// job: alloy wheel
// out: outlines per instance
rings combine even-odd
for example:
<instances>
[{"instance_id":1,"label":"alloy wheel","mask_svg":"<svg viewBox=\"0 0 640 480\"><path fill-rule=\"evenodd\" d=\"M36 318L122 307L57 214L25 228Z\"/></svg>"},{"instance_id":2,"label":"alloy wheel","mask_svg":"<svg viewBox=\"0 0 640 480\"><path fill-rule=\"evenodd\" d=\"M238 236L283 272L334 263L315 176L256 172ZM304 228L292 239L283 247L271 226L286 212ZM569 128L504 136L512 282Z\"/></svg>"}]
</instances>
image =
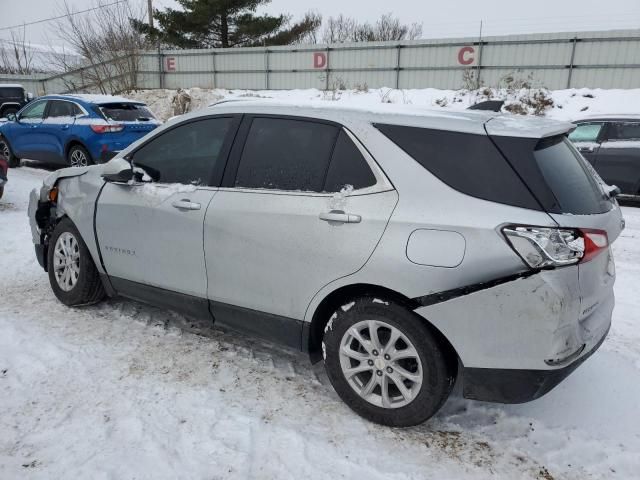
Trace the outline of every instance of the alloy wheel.
<instances>
[{"instance_id":1,"label":"alloy wheel","mask_svg":"<svg viewBox=\"0 0 640 480\"><path fill-rule=\"evenodd\" d=\"M412 402L419 393L423 380L423 370L420 358L416 349L409 339L398 328L379 320L364 320L355 324L344 333L340 346L340 363L343 375L351 387L361 398L374 405L385 408L397 408L405 406Z\"/></svg>"},{"instance_id":2,"label":"alloy wheel","mask_svg":"<svg viewBox=\"0 0 640 480\"><path fill-rule=\"evenodd\" d=\"M58 285L63 291L67 292L73 289L78 281L80 270L80 256L79 245L73 234L68 232L63 232L57 239L54 249L53 263L55 278Z\"/></svg>"},{"instance_id":3,"label":"alloy wheel","mask_svg":"<svg viewBox=\"0 0 640 480\"><path fill-rule=\"evenodd\" d=\"M88 165L88 160L86 155L83 151L79 149L75 149L71 154L70 163L72 167L83 167Z\"/></svg>"}]
</instances>

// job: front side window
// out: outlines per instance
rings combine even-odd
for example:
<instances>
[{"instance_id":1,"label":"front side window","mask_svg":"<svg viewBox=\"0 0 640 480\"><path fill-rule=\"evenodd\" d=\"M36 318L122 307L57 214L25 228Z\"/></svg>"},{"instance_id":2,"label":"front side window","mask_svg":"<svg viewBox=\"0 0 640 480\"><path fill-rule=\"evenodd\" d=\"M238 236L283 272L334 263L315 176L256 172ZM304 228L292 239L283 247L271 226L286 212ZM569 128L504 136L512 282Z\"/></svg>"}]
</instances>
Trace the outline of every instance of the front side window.
<instances>
[{"instance_id":1,"label":"front side window","mask_svg":"<svg viewBox=\"0 0 640 480\"><path fill-rule=\"evenodd\" d=\"M232 123L232 119L227 117L200 120L181 125L157 136L151 140L134 153L132 161L133 166L141 168L156 182L167 183L177 183L199 185L207 185L218 162L225 161L220 156L228 132Z\"/></svg>"},{"instance_id":2,"label":"front side window","mask_svg":"<svg viewBox=\"0 0 640 480\"><path fill-rule=\"evenodd\" d=\"M31 105L24 110L20 115L20 120L29 120L42 119L44 114L47 103L46 101L40 101L42 102L37 102Z\"/></svg>"},{"instance_id":3,"label":"front side window","mask_svg":"<svg viewBox=\"0 0 640 480\"><path fill-rule=\"evenodd\" d=\"M301 120L270 118L255 118L251 124L241 157L235 183L235 187L318 192L323 190L325 176L338 132L337 128L331 125Z\"/></svg>"},{"instance_id":4,"label":"front side window","mask_svg":"<svg viewBox=\"0 0 640 480\"><path fill-rule=\"evenodd\" d=\"M573 142L596 142L601 132L603 127L603 123L587 123L583 124L579 124L573 132L569 135L569 139Z\"/></svg>"},{"instance_id":5,"label":"front side window","mask_svg":"<svg viewBox=\"0 0 640 480\"><path fill-rule=\"evenodd\" d=\"M612 123L609 128L608 135L608 141L636 141L640 140L640 122L619 122L617 123Z\"/></svg>"}]
</instances>

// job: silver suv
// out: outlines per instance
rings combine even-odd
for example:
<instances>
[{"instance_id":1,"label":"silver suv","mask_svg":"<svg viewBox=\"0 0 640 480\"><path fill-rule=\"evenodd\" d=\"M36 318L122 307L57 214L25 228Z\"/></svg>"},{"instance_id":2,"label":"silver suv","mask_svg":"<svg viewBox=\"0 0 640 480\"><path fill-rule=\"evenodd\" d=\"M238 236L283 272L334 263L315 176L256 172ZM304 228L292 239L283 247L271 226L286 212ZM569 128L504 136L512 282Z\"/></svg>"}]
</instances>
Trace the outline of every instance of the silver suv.
<instances>
[{"instance_id":1,"label":"silver suv","mask_svg":"<svg viewBox=\"0 0 640 480\"><path fill-rule=\"evenodd\" d=\"M169 122L102 165L56 171L31 196L29 213L37 257L48 274L54 294L68 306L89 304L117 294L211 320L217 325L259 336L309 353L312 361L324 360L327 374L339 396L356 412L369 420L392 426L412 426L432 417L446 400L457 378L466 398L508 403L527 402L548 392L598 348L609 330L613 305L614 264L610 246L625 225L611 189L604 184L566 138L572 124L478 112L448 113L417 109L370 112L337 108L250 101L224 103Z\"/></svg>"}]
</instances>

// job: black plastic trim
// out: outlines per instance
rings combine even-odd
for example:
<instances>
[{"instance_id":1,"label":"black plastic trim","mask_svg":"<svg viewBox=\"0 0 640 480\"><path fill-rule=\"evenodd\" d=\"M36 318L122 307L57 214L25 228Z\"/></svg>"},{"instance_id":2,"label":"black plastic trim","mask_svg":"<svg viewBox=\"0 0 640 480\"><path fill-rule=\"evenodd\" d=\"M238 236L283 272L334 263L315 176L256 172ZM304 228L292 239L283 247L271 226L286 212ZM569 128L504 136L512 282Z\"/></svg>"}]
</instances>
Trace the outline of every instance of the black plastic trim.
<instances>
[{"instance_id":1,"label":"black plastic trim","mask_svg":"<svg viewBox=\"0 0 640 480\"><path fill-rule=\"evenodd\" d=\"M290 318L245 308L209 300L210 310L214 318L215 325L257 337L298 350L302 349L303 326L305 322Z\"/></svg>"},{"instance_id":2,"label":"black plastic trim","mask_svg":"<svg viewBox=\"0 0 640 480\"><path fill-rule=\"evenodd\" d=\"M562 368L549 370L500 369L480 368L463 368L463 396L469 399L500 403L513 404L524 403L541 397L550 391L581 365L585 361L601 346L607 336L609 329L595 346L587 353L572 363Z\"/></svg>"},{"instance_id":3,"label":"black plastic trim","mask_svg":"<svg viewBox=\"0 0 640 480\"><path fill-rule=\"evenodd\" d=\"M45 246L42 244L36 244L35 246L34 244L35 250L35 252L38 262L42 268L46 271L47 271L46 261L45 256Z\"/></svg>"},{"instance_id":4,"label":"black plastic trim","mask_svg":"<svg viewBox=\"0 0 640 480\"><path fill-rule=\"evenodd\" d=\"M156 306L160 306L185 313L185 314L200 318L211 318L207 299L175 292L160 288L111 276L109 279L113 288L119 295Z\"/></svg>"},{"instance_id":5,"label":"black plastic trim","mask_svg":"<svg viewBox=\"0 0 640 480\"><path fill-rule=\"evenodd\" d=\"M440 303L459 297L487 289L516 280L522 278L526 278L540 272L540 270L531 270L488 281L465 286L413 298L411 300L417 304L417 308L428 306Z\"/></svg>"},{"instance_id":6,"label":"black plastic trim","mask_svg":"<svg viewBox=\"0 0 640 480\"><path fill-rule=\"evenodd\" d=\"M307 351L308 335L308 325L303 321L237 306L208 300L204 298L184 294L115 277L108 277L105 275L101 276L109 295L117 294L146 303L171 309L194 317L212 320L219 328L232 330L298 350Z\"/></svg>"}]
</instances>

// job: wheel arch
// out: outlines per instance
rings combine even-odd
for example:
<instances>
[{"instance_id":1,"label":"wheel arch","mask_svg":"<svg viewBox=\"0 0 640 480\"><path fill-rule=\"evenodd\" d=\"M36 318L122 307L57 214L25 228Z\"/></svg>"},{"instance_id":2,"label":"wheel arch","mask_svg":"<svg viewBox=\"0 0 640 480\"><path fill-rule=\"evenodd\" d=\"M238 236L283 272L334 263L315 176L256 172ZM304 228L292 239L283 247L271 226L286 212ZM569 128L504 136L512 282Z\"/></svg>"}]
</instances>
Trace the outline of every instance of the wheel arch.
<instances>
[{"instance_id":1,"label":"wheel arch","mask_svg":"<svg viewBox=\"0 0 640 480\"><path fill-rule=\"evenodd\" d=\"M372 297L396 303L406 308L412 312L420 306L415 301L396 291L379 285L362 283L340 286L326 295L316 308L311 318L306 337L307 345L302 345L307 347L311 362L316 363L322 359L322 340L325 327L333 313L341 306L362 297ZM460 356L450 342L433 324L423 317L414 313L433 335L445 353L448 366L455 375L457 373Z\"/></svg>"},{"instance_id":2,"label":"wheel arch","mask_svg":"<svg viewBox=\"0 0 640 480\"><path fill-rule=\"evenodd\" d=\"M79 146L85 149L88 154L89 154L90 160L93 160L90 149L88 148L86 144L79 139L75 137L72 137L72 138L68 140L64 150L64 156L65 160L68 160L68 156L70 151L73 146Z\"/></svg>"}]
</instances>

